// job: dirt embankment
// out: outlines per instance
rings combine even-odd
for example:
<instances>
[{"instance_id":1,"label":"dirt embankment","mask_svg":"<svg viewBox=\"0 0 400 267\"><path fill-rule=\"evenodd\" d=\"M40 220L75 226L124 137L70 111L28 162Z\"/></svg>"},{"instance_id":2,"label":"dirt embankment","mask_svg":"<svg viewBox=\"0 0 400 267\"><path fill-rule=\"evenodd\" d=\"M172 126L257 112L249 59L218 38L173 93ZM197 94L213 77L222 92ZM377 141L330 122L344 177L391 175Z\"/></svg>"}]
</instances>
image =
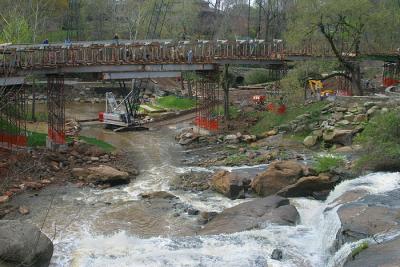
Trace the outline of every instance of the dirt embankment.
<instances>
[{"instance_id":1,"label":"dirt embankment","mask_svg":"<svg viewBox=\"0 0 400 267\"><path fill-rule=\"evenodd\" d=\"M21 152L17 152L4 149L0 149L0 218L7 213L7 209L2 209L2 205L7 203L12 197L26 190L39 190L50 185L60 185L71 182L79 186L84 186L88 185L103 188L111 186L111 183L96 182L73 174L78 170L87 170L101 166L104 166L127 173L130 177L138 174L132 162L124 153L106 152L94 146L80 142L76 142L68 147L67 151L59 152L48 151L44 148Z\"/></svg>"}]
</instances>

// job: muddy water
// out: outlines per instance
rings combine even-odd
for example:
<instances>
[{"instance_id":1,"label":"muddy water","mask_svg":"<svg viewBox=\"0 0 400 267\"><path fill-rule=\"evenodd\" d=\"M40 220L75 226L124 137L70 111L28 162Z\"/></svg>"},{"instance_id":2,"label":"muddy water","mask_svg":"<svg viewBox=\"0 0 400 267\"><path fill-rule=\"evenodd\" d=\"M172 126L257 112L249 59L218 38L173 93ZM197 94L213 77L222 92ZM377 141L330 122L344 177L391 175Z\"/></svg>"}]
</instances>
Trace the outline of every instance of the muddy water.
<instances>
[{"instance_id":1,"label":"muddy water","mask_svg":"<svg viewBox=\"0 0 400 267\"><path fill-rule=\"evenodd\" d=\"M71 103L66 103L65 107L66 117L67 119L84 120L90 120L98 118L98 113L105 111L105 103L83 103L69 102ZM47 114L47 104L39 103L36 106L36 110L38 117L42 114ZM27 104L27 108L29 112L32 110L32 106Z\"/></svg>"}]
</instances>

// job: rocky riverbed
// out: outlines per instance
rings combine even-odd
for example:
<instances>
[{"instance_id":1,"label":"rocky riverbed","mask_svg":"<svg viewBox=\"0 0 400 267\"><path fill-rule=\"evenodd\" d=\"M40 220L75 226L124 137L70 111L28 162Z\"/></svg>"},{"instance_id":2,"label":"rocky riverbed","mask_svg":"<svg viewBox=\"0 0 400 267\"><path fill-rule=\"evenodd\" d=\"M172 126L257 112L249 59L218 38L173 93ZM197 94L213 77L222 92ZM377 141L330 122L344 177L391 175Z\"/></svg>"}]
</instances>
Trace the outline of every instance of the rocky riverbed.
<instances>
[{"instance_id":1,"label":"rocky riverbed","mask_svg":"<svg viewBox=\"0 0 400 267\"><path fill-rule=\"evenodd\" d=\"M173 139L185 125L177 125L177 129L163 129L154 131L115 133L96 127L84 127L81 133L109 142L120 150L119 154L85 155L89 148L84 149L74 156L73 149L64 155L68 163L52 176L65 173L75 183L53 183L45 188L29 188L6 201L0 208L8 205L27 208L27 213L15 209L4 214L3 220L21 221L25 225L35 225L54 243L54 251L50 266L214 266L224 264L235 266L367 266L374 253L380 254L372 259L375 265L397 263L398 248L394 247L400 235L398 214L400 179L400 173L375 173L354 177L344 169L321 174L312 168L309 160L317 149L296 141L289 146L282 129L273 129L264 136L254 136L234 133L235 137L186 136L194 140L185 145L180 145ZM225 161L231 156L240 153L246 155L246 161ZM249 160L248 151L256 154L256 158L263 156L263 160ZM0 259L7 259L7 251L0 250ZM41 163L49 169L54 159ZM106 155L110 158L108 162L101 162ZM222 157L215 161L209 159L215 156ZM122 155L127 156L130 161L124 161ZM264 156L275 151L273 157Z\"/></svg>"}]
</instances>

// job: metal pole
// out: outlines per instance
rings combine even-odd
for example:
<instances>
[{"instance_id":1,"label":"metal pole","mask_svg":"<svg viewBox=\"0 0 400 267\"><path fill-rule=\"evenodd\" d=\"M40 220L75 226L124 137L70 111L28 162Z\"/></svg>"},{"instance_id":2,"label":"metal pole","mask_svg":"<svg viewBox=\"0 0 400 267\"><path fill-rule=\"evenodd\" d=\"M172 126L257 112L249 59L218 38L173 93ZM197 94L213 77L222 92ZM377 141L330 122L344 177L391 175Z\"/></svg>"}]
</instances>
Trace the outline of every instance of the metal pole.
<instances>
[{"instance_id":1,"label":"metal pole","mask_svg":"<svg viewBox=\"0 0 400 267\"><path fill-rule=\"evenodd\" d=\"M251 12L251 0L249 0L248 3L248 8L249 6L248 11L248 37L250 40L250 28Z\"/></svg>"},{"instance_id":2,"label":"metal pole","mask_svg":"<svg viewBox=\"0 0 400 267\"><path fill-rule=\"evenodd\" d=\"M225 121L228 121L229 119L229 76L228 78L229 71L229 64L225 64L227 65L224 65L224 115Z\"/></svg>"}]
</instances>

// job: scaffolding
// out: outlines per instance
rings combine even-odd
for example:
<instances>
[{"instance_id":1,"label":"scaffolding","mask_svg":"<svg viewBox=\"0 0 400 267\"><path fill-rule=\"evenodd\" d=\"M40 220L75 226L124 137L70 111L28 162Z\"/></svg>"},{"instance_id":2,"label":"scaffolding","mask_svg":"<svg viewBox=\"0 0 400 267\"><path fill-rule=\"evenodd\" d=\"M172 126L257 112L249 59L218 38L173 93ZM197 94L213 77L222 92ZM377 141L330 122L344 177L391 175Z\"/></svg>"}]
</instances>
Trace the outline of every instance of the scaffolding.
<instances>
[{"instance_id":1,"label":"scaffolding","mask_svg":"<svg viewBox=\"0 0 400 267\"><path fill-rule=\"evenodd\" d=\"M383 84L386 87L392 86L398 84L400 84L400 63L387 62L384 64L383 81L382 80Z\"/></svg>"},{"instance_id":2,"label":"scaffolding","mask_svg":"<svg viewBox=\"0 0 400 267\"><path fill-rule=\"evenodd\" d=\"M12 87L6 87L0 88L0 146L4 148L10 149L14 149L27 146L28 142L25 119L27 110L26 103L26 98L24 86Z\"/></svg>"},{"instance_id":3,"label":"scaffolding","mask_svg":"<svg viewBox=\"0 0 400 267\"><path fill-rule=\"evenodd\" d=\"M47 82L47 95L48 117L48 141L51 148L55 145L65 145L65 109L64 86L64 77L61 75L49 75Z\"/></svg>"},{"instance_id":4,"label":"scaffolding","mask_svg":"<svg viewBox=\"0 0 400 267\"><path fill-rule=\"evenodd\" d=\"M212 81L206 80L201 80L196 82L196 93L195 91L196 99L196 112L195 125L200 128L205 129L211 131L217 131L219 128L220 115L219 112L220 100L218 87L218 83Z\"/></svg>"}]
</instances>

